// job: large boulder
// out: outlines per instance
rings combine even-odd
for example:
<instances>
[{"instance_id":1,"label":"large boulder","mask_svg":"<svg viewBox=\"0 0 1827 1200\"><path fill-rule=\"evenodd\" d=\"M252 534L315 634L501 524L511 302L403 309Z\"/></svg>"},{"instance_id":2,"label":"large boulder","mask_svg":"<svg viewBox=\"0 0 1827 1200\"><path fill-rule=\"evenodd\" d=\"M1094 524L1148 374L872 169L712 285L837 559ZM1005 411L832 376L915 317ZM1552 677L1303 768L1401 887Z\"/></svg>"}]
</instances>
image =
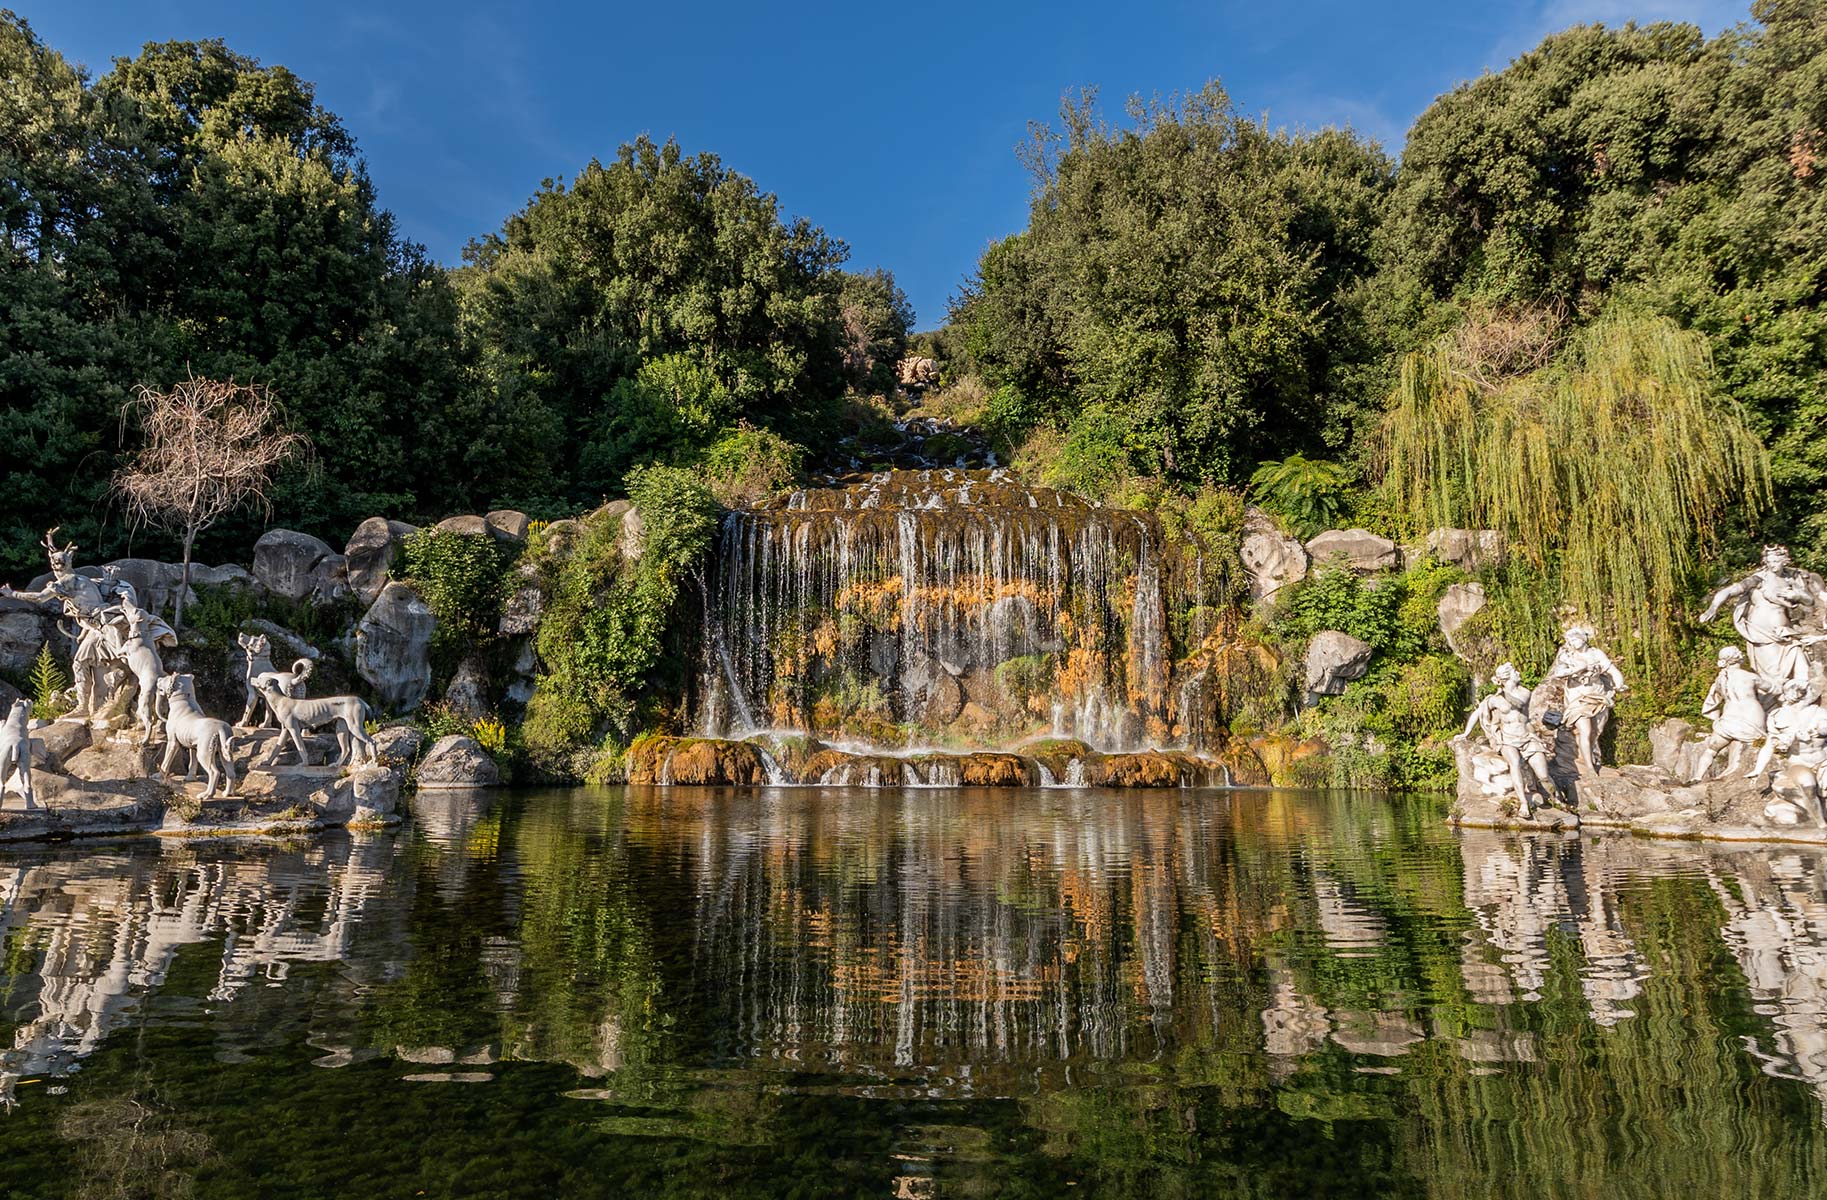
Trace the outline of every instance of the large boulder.
<instances>
[{"instance_id":1,"label":"large boulder","mask_svg":"<svg viewBox=\"0 0 1827 1200\"><path fill-rule=\"evenodd\" d=\"M1249 576L1252 600L1270 600L1281 589L1306 577L1309 563L1307 552L1298 539L1281 533L1261 510L1252 510L1246 518L1245 533L1240 548L1240 559Z\"/></svg>"},{"instance_id":2,"label":"large boulder","mask_svg":"<svg viewBox=\"0 0 1827 1200\"><path fill-rule=\"evenodd\" d=\"M413 725L399 724L387 726L375 732L373 736L377 758L384 764L407 765L416 760L426 741L425 733Z\"/></svg>"},{"instance_id":3,"label":"large boulder","mask_svg":"<svg viewBox=\"0 0 1827 1200\"><path fill-rule=\"evenodd\" d=\"M47 611L20 601L0 599L0 670L23 676L29 672L42 646L50 637L54 628L52 619Z\"/></svg>"},{"instance_id":4,"label":"large boulder","mask_svg":"<svg viewBox=\"0 0 1827 1200\"><path fill-rule=\"evenodd\" d=\"M1485 606L1487 599L1484 587L1476 582L1453 584L1444 590L1437 605L1437 614L1439 627L1449 646L1458 657L1469 659L1470 647L1456 637L1461 627Z\"/></svg>"},{"instance_id":5,"label":"large boulder","mask_svg":"<svg viewBox=\"0 0 1827 1200\"><path fill-rule=\"evenodd\" d=\"M489 699L489 681L486 668L479 655L471 654L462 660L447 687L444 697L446 708L472 721L487 716L491 710Z\"/></svg>"},{"instance_id":6,"label":"large boulder","mask_svg":"<svg viewBox=\"0 0 1827 1200\"><path fill-rule=\"evenodd\" d=\"M491 536L490 526L484 517L476 515L457 515L443 519L436 524L435 529L440 532L459 534L469 536Z\"/></svg>"},{"instance_id":7,"label":"large boulder","mask_svg":"<svg viewBox=\"0 0 1827 1200\"><path fill-rule=\"evenodd\" d=\"M1328 630L1316 633L1309 642L1305 659L1306 688L1310 697L1342 694L1348 683L1362 677L1367 669L1374 650L1370 644L1340 631Z\"/></svg>"},{"instance_id":8,"label":"large boulder","mask_svg":"<svg viewBox=\"0 0 1827 1200\"><path fill-rule=\"evenodd\" d=\"M390 569L402 542L417 530L416 526L377 516L364 520L355 530L344 551L349 586L365 605L371 605L388 582Z\"/></svg>"},{"instance_id":9,"label":"large boulder","mask_svg":"<svg viewBox=\"0 0 1827 1200\"><path fill-rule=\"evenodd\" d=\"M513 510L496 510L486 514L484 519L490 530L495 536L503 540L518 543L525 541L531 524L530 519L525 513Z\"/></svg>"},{"instance_id":10,"label":"large boulder","mask_svg":"<svg viewBox=\"0 0 1827 1200\"><path fill-rule=\"evenodd\" d=\"M1473 530L1454 528L1435 528L1426 535L1423 551L1441 562L1456 566L1469 572L1480 567L1497 563L1502 557L1502 538L1497 530Z\"/></svg>"},{"instance_id":11,"label":"large boulder","mask_svg":"<svg viewBox=\"0 0 1827 1200\"><path fill-rule=\"evenodd\" d=\"M500 784L499 771L494 761L474 738L464 735L449 735L438 740L420 763L415 777L420 788L460 787L491 787Z\"/></svg>"},{"instance_id":12,"label":"large boulder","mask_svg":"<svg viewBox=\"0 0 1827 1200\"><path fill-rule=\"evenodd\" d=\"M271 594L293 601L309 600L315 603L328 603L347 593L348 588L346 559L321 540L310 535L285 529L271 529L264 534L255 544L253 575Z\"/></svg>"},{"instance_id":13,"label":"large boulder","mask_svg":"<svg viewBox=\"0 0 1827 1200\"><path fill-rule=\"evenodd\" d=\"M410 712L421 703L431 683L429 651L437 620L425 602L408 584L390 581L358 624L357 673L374 688L382 705L395 712Z\"/></svg>"},{"instance_id":14,"label":"large boulder","mask_svg":"<svg viewBox=\"0 0 1827 1200\"><path fill-rule=\"evenodd\" d=\"M1372 572L1398 569L1401 563L1401 554L1395 542L1360 528L1328 530L1309 540L1304 546L1313 563L1342 565L1356 571Z\"/></svg>"}]
</instances>

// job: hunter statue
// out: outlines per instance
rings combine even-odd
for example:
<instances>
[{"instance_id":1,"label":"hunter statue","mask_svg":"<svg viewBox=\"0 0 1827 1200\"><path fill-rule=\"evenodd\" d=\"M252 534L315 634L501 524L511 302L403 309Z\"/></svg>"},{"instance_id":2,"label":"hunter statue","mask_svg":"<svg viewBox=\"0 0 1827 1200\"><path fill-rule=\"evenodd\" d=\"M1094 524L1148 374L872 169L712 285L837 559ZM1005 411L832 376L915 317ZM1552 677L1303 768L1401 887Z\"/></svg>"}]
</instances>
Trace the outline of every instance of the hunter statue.
<instances>
[{"instance_id":1,"label":"hunter statue","mask_svg":"<svg viewBox=\"0 0 1827 1200\"><path fill-rule=\"evenodd\" d=\"M140 609L135 588L106 567L98 578L77 573L74 566L76 544L55 545L55 526L43 536L53 578L43 588L26 593L0 583L0 595L43 606L60 605L64 632L75 644L72 663L74 706L66 717L93 721L105 711L118 691L131 682L138 684L150 665L153 678L162 671L157 648L175 646L176 634L163 618ZM150 697L139 698L143 721Z\"/></svg>"}]
</instances>

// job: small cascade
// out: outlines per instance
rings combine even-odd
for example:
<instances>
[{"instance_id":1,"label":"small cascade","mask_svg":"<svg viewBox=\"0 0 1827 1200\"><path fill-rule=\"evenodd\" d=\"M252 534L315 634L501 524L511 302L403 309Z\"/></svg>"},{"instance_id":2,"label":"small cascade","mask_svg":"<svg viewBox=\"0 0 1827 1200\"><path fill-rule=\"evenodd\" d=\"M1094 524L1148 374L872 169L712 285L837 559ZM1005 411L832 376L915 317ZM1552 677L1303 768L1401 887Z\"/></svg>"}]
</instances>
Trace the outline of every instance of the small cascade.
<instances>
[{"instance_id":1,"label":"small cascade","mask_svg":"<svg viewBox=\"0 0 1827 1200\"><path fill-rule=\"evenodd\" d=\"M1074 758L1068 764L1064 786L1071 788L1083 788L1088 786L1086 765L1083 759Z\"/></svg>"},{"instance_id":2,"label":"small cascade","mask_svg":"<svg viewBox=\"0 0 1827 1200\"><path fill-rule=\"evenodd\" d=\"M694 725L704 737L745 737L761 728L791 729L880 751L936 744L1002 746L1040 735L1079 739L1106 753L1143 749L1173 740L1182 697L1173 685L1163 534L1152 515L1098 506L1067 493L1022 484L1004 469L941 468L885 471L772 498L726 516L705 580L703 655Z\"/></svg>"}]
</instances>

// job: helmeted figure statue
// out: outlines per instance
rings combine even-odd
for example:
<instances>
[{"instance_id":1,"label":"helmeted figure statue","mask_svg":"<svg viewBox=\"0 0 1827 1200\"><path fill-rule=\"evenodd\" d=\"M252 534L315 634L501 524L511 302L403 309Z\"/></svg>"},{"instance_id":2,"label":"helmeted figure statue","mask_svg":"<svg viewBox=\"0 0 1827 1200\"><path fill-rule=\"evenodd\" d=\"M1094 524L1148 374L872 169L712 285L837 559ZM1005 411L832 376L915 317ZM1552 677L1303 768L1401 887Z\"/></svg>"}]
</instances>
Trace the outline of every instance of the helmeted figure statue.
<instances>
[{"instance_id":1,"label":"helmeted figure statue","mask_svg":"<svg viewBox=\"0 0 1827 1200\"><path fill-rule=\"evenodd\" d=\"M1766 545L1759 568L1746 577L1717 591L1698 620L1700 624L1709 624L1728 601L1732 602L1732 623L1747 645L1750 666L1772 696L1779 693L1785 681L1795 679L1810 683L1810 665L1804 652L1805 646L1822 640L1827 634L1806 632L1801 626L1811 619L1818 625L1827 621L1827 584L1817 575L1791 566L1788 549L1779 545Z\"/></svg>"},{"instance_id":2,"label":"helmeted figure statue","mask_svg":"<svg viewBox=\"0 0 1827 1200\"><path fill-rule=\"evenodd\" d=\"M1628 689L1623 675L1605 652L1593 644L1594 630L1588 625L1573 624L1564 631L1564 640L1543 680L1544 687L1558 681L1563 688L1562 717L1564 726L1571 728L1577 743L1578 769L1582 775L1600 768L1599 740L1607 723L1617 695Z\"/></svg>"},{"instance_id":3,"label":"helmeted figure statue","mask_svg":"<svg viewBox=\"0 0 1827 1200\"><path fill-rule=\"evenodd\" d=\"M116 687L132 674L128 669L129 642L136 642L150 649L157 668L157 647L176 645L176 634L163 619L138 609L135 588L106 569L100 580L76 573L74 566L75 543L57 547L54 527L43 537L53 578L45 587L33 592L22 592L0 583L0 595L42 605L57 604L76 629L66 631L76 642L72 665L75 705L69 717L93 719L106 704Z\"/></svg>"}]
</instances>

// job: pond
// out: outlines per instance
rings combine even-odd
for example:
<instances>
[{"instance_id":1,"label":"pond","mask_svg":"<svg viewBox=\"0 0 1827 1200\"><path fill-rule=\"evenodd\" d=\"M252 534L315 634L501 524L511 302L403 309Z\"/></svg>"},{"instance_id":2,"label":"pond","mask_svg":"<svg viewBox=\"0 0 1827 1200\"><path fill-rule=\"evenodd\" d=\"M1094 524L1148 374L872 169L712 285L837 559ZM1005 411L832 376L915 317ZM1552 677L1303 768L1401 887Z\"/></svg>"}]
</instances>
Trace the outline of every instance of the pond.
<instances>
[{"instance_id":1,"label":"pond","mask_svg":"<svg viewBox=\"0 0 1827 1200\"><path fill-rule=\"evenodd\" d=\"M417 799L402 831L291 843L131 840L0 851L5 917L0 1196L395 1196L1806 1196L1827 1190L1827 858L1814 850L1450 831L1435 800L1318 793L597 789Z\"/></svg>"}]
</instances>

